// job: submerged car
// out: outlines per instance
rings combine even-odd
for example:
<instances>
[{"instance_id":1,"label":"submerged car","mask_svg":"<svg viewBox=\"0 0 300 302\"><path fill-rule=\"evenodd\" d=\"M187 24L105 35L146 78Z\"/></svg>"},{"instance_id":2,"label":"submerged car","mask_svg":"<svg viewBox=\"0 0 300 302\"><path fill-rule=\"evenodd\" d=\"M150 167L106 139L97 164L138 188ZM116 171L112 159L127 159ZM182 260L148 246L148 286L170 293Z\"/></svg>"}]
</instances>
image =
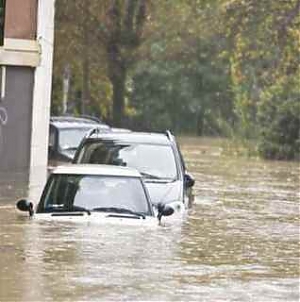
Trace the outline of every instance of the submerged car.
<instances>
[{"instance_id":1,"label":"submerged car","mask_svg":"<svg viewBox=\"0 0 300 302\"><path fill-rule=\"evenodd\" d=\"M174 207L159 205L155 210L150 201L149 196L139 172L133 169L122 167L116 167L101 165L68 165L58 167L53 170L46 184L40 200L35 210L33 202L23 199L17 202L17 208L22 211L26 211L37 219L66 220L80 220L101 223L106 223L149 224L157 224L157 217L159 222L163 216L168 216L174 213Z\"/></svg>"},{"instance_id":2,"label":"submerged car","mask_svg":"<svg viewBox=\"0 0 300 302\"><path fill-rule=\"evenodd\" d=\"M84 117L60 116L54 116L50 118L49 135L48 157L49 165L52 166L56 166L59 164L66 162L71 162L74 156L75 152L83 137L92 129L97 128L101 131L109 131L110 127L96 118Z\"/></svg>"},{"instance_id":3,"label":"submerged car","mask_svg":"<svg viewBox=\"0 0 300 302\"><path fill-rule=\"evenodd\" d=\"M145 133L141 132L115 133L99 133L94 132L84 138L79 146L75 155L73 163L105 164L110 165L125 166L137 169L143 177L146 186L149 192L152 203L155 205L162 203L167 204L173 202L180 202L186 209L191 206L193 199L192 188L194 184L194 179L186 170L185 164L178 145L173 135L168 131L165 133Z\"/></svg>"}]
</instances>

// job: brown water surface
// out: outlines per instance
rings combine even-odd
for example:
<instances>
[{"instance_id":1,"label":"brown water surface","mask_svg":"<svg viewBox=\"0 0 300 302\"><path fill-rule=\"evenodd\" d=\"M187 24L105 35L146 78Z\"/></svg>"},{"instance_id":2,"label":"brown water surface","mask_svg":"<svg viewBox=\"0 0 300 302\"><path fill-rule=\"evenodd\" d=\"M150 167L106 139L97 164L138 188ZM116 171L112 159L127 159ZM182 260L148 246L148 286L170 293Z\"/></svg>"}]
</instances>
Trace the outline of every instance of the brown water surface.
<instances>
[{"instance_id":1,"label":"brown water surface","mask_svg":"<svg viewBox=\"0 0 300 302\"><path fill-rule=\"evenodd\" d=\"M14 205L16 199L22 196L25 189L21 184L0 182L0 301L91 301L124 300L191 301L299 301L299 165L294 162L278 162L222 156L222 145L216 140L186 138L179 140L189 169L196 179L194 191L196 196L194 205L181 225L170 225L153 230L112 226L103 228L94 225L39 222L18 215Z\"/></svg>"}]
</instances>

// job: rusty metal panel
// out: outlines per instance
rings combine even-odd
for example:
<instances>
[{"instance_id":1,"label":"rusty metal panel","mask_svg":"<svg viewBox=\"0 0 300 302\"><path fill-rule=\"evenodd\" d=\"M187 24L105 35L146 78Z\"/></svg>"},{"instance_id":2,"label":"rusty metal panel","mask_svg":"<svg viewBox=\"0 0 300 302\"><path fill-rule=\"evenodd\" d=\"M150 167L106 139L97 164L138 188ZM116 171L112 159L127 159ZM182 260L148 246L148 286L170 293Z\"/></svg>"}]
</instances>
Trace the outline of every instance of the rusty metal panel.
<instances>
[{"instance_id":1,"label":"rusty metal panel","mask_svg":"<svg viewBox=\"0 0 300 302\"><path fill-rule=\"evenodd\" d=\"M38 0L10 0L6 2L5 25L5 32L4 34L5 38L28 39L36 39L37 23L37 12Z\"/></svg>"}]
</instances>

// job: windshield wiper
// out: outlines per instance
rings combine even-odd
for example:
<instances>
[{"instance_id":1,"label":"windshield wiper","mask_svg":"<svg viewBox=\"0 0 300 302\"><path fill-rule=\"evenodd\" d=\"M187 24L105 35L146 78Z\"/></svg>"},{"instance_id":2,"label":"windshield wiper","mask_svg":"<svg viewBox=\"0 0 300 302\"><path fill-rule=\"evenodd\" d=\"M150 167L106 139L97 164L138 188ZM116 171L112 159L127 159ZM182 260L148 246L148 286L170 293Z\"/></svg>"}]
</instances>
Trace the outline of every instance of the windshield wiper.
<instances>
[{"instance_id":1,"label":"windshield wiper","mask_svg":"<svg viewBox=\"0 0 300 302\"><path fill-rule=\"evenodd\" d=\"M66 207L66 206L62 204L60 205L54 206L50 206L45 208L45 212L74 212L78 211L85 212L89 215L91 215L91 211L90 210L83 207L77 206Z\"/></svg>"},{"instance_id":2,"label":"windshield wiper","mask_svg":"<svg viewBox=\"0 0 300 302\"><path fill-rule=\"evenodd\" d=\"M140 174L145 178L143 179L147 182L153 181L152 180L156 182L159 181L157 182L166 183L170 183L176 181L176 178L159 177L159 176L154 175L143 172L140 172Z\"/></svg>"},{"instance_id":3,"label":"windshield wiper","mask_svg":"<svg viewBox=\"0 0 300 302\"><path fill-rule=\"evenodd\" d=\"M140 172L140 174L146 178L151 179L161 179L159 176L144 172Z\"/></svg>"},{"instance_id":4,"label":"windshield wiper","mask_svg":"<svg viewBox=\"0 0 300 302\"><path fill-rule=\"evenodd\" d=\"M80 211L85 212L89 215L91 215L91 211L90 210L83 207L77 206L75 206L73 205L70 210L73 211Z\"/></svg>"},{"instance_id":5,"label":"windshield wiper","mask_svg":"<svg viewBox=\"0 0 300 302\"><path fill-rule=\"evenodd\" d=\"M94 208L93 211L109 212L122 213L126 213L135 215L143 218L144 219L145 219L145 215L141 213L130 210L125 208L109 207L100 207L98 208Z\"/></svg>"}]
</instances>

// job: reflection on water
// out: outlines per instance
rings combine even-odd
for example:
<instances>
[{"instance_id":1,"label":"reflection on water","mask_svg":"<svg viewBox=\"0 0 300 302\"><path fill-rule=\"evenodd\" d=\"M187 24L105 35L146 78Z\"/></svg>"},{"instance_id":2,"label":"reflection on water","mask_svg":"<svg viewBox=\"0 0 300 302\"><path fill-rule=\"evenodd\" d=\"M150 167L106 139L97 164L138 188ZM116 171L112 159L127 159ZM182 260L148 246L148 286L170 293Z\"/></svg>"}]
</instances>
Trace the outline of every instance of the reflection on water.
<instances>
[{"instance_id":1,"label":"reflection on water","mask_svg":"<svg viewBox=\"0 0 300 302\"><path fill-rule=\"evenodd\" d=\"M14 208L14 201L20 194L22 187L16 188L15 196L1 197L0 210L0 301L10 301L14 300L33 301L115 300L212 301L299 301L299 167L296 163L274 162L223 157L217 144L197 139L183 139L181 145L189 169L196 178L195 193L195 203L182 225L169 226L155 230L80 224L38 222L24 217L20 217Z\"/></svg>"},{"instance_id":2,"label":"reflection on water","mask_svg":"<svg viewBox=\"0 0 300 302\"><path fill-rule=\"evenodd\" d=\"M28 181L28 177L27 173L14 173L4 172L0 171L0 207L3 202L7 202L12 200L18 196L18 197L27 195L27 189L26 185ZM0 214L0 219L1 217L1 212Z\"/></svg>"}]
</instances>

